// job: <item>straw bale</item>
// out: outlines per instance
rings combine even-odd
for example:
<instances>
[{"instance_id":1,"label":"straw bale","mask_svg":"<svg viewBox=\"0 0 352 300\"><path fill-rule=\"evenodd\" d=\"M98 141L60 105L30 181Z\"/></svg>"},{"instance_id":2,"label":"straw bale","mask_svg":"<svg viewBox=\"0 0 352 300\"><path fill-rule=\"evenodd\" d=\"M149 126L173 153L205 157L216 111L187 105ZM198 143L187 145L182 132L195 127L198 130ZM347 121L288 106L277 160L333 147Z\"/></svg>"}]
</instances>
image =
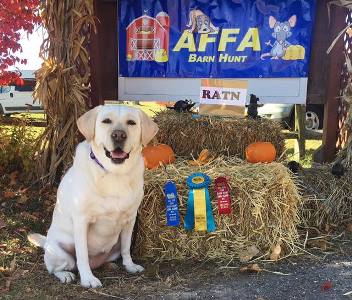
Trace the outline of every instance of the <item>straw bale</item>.
<instances>
[{"instance_id":1,"label":"straw bale","mask_svg":"<svg viewBox=\"0 0 352 300\"><path fill-rule=\"evenodd\" d=\"M329 166L321 166L309 169L304 169L300 175L301 185L304 192L304 199L301 211L301 218L305 227L313 227L321 229L324 229L326 225L341 225L345 222L351 222L352 218L352 171L350 170L343 175L340 179L331 174Z\"/></svg>"},{"instance_id":2,"label":"straw bale","mask_svg":"<svg viewBox=\"0 0 352 300\"><path fill-rule=\"evenodd\" d=\"M168 173L170 177L176 184L178 189L181 223L180 227L166 227L166 220L164 198L162 189L168 178L164 170L160 168L152 171L146 171L145 188L145 196L140 208L137 226L134 251L139 257L164 260L189 258L196 259L215 259L225 261L229 261L238 257L240 252L252 246L256 246L260 251L259 255L268 258L272 249L280 243L283 250L283 255L289 255L297 252L298 234L296 227L300 222L298 211L301 199L293 179L285 167L281 163L261 164L248 164L236 158L223 158L219 157L207 165L196 167L189 166L185 161L179 160L172 165L168 166ZM209 175L213 181L219 176L228 176L231 191L232 211L230 215L219 215L215 198L213 183L210 188L213 212L217 228L216 232L210 233L192 231L188 232L183 229L183 222L186 210L188 191L186 184L186 178L194 172L203 172Z\"/></svg>"},{"instance_id":3,"label":"straw bale","mask_svg":"<svg viewBox=\"0 0 352 300\"><path fill-rule=\"evenodd\" d=\"M189 113L179 113L169 110L157 114L154 119L160 128L156 138L158 142L170 145L178 156L189 157L197 157L202 150L206 148L215 154L230 156L237 156L241 158L245 158L245 148L251 143L260 141L273 143L277 151L278 158L282 155L285 149L284 137L282 133L281 125L277 122L266 119L260 119L256 120L250 119L223 118L215 117L200 117L196 119Z\"/></svg>"}]
</instances>

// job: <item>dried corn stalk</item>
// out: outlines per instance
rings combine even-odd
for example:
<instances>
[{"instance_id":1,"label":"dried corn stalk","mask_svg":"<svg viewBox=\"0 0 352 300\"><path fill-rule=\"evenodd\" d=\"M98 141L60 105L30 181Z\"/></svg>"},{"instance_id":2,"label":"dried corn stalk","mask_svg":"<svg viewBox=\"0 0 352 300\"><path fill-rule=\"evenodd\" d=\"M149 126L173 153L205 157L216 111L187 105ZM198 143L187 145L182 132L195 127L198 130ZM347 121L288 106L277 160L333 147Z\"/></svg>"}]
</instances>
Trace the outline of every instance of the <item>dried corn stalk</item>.
<instances>
[{"instance_id":1,"label":"dried corn stalk","mask_svg":"<svg viewBox=\"0 0 352 300\"><path fill-rule=\"evenodd\" d=\"M348 81L343 93L342 100L347 104L349 108L346 120L342 129L343 133L347 131L348 137L347 141L343 149L339 152L337 157L337 161L342 162L345 167L352 167L352 65L350 57L346 54L346 62L348 73Z\"/></svg>"},{"instance_id":2,"label":"dried corn stalk","mask_svg":"<svg viewBox=\"0 0 352 300\"><path fill-rule=\"evenodd\" d=\"M89 95L89 81L90 77L89 56L87 49L91 30L94 29L93 0L47 0L41 2L42 19L47 31L47 36L41 47L41 56L44 60L42 66L36 73L37 83L34 94L35 99L43 105L47 115L48 124L37 144L38 150L38 161L36 174L47 183L52 183L60 175L60 171L71 161L77 141L77 128L75 124L76 120L86 109L86 101Z\"/></svg>"}]
</instances>

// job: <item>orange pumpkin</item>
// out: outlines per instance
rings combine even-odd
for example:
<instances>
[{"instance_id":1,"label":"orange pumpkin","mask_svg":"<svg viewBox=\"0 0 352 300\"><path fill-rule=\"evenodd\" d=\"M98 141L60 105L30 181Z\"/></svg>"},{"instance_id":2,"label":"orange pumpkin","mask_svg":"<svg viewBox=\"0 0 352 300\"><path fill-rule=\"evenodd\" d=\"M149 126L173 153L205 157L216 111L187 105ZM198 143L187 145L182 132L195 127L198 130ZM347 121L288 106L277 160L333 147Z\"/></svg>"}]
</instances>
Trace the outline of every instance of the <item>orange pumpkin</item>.
<instances>
[{"instance_id":1,"label":"orange pumpkin","mask_svg":"<svg viewBox=\"0 0 352 300\"><path fill-rule=\"evenodd\" d=\"M246 160L251 163L257 163L259 162L264 163L268 163L274 161L276 157L276 150L273 144L269 142L257 142L251 144L247 146L245 152L246 156Z\"/></svg>"},{"instance_id":2,"label":"orange pumpkin","mask_svg":"<svg viewBox=\"0 0 352 300\"><path fill-rule=\"evenodd\" d=\"M144 157L145 165L148 169L153 169L157 168L160 164L160 163L165 164L169 164L175 161L175 156L174 152L171 147L165 144L161 144L154 146L150 145L146 146L142 151L143 157Z\"/></svg>"}]
</instances>

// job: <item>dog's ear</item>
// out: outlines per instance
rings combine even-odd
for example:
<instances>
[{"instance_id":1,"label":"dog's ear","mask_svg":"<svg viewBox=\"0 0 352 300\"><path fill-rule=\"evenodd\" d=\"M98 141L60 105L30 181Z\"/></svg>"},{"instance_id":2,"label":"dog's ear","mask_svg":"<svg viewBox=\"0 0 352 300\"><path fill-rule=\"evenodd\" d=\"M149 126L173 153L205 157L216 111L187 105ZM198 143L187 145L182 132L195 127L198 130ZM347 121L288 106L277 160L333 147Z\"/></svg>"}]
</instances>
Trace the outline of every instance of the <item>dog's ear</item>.
<instances>
[{"instance_id":1,"label":"dog's ear","mask_svg":"<svg viewBox=\"0 0 352 300\"><path fill-rule=\"evenodd\" d=\"M297 19L296 15L292 15L288 21L290 25L291 28L295 26L297 21Z\"/></svg>"},{"instance_id":2,"label":"dog's ear","mask_svg":"<svg viewBox=\"0 0 352 300\"><path fill-rule=\"evenodd\" d=\"M158 131L158 129L159 129L157 125L147 114L140 110L141 122L141 137L142 145L145 146L151 141Z\"/></svg>"},{"instance_id":3,"label":"dog's ear","mask_svg":"<svg viewBox=\"0 0 352 300\"><path fill-rule=\"evenodd\" d=\"M269 18L269 26L271 29L274 28L275 25L277 21L276 21L275 17L271 16Z\"/></svg>"},{"instance_id":4,"label":"dog's ear","mask_svg":"<svg viewBox=\"0 0 352 300\"><path fill-rule=\"evenodd\" d=\"M78 118L77 123L78 128L80 132L81 132L88 142L89 142L94 139L96 118L101 106L98 106L88 111L84 114Z\"/></svg>"}]
</instances>

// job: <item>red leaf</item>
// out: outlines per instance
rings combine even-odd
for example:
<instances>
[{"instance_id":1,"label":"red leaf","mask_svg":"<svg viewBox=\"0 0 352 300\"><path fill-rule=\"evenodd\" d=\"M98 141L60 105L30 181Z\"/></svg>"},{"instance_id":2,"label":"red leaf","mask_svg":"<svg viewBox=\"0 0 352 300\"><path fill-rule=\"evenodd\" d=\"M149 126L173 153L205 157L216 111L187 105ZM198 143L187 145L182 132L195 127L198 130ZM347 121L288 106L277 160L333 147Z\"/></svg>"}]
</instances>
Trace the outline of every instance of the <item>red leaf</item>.
<instances>
[{"instance_id":1,"label":"red leaf","mask_svg":"<svg viewBox=\"0 0 352 300\"><path fill-rule=\"evenodd\" d=\"M19 86L23 86L24 84L24 80L22 78L18 78L15 82L16 85Z\"/></svg>"},{"instance_id":2,"label":"red leaf","mask_svg":"<svg viewBox=\"0 0 352 300\"><path fill-rule=\"evenodd\" d=\"M9 190L5 190L3 193L3 197L6 199L14 198L16 196L16 192Z\"/></svg>"},{"instance_id":3,"label":"red leaf","mask_svg":"<svg viewBox=\"0 0 352 300\"><path fill-rule=\"evenodd\" d=\"M332 283L329 281L325 281L321 287L321 291L326 291L332 288Z\"/></svg>"}]
</instances>

